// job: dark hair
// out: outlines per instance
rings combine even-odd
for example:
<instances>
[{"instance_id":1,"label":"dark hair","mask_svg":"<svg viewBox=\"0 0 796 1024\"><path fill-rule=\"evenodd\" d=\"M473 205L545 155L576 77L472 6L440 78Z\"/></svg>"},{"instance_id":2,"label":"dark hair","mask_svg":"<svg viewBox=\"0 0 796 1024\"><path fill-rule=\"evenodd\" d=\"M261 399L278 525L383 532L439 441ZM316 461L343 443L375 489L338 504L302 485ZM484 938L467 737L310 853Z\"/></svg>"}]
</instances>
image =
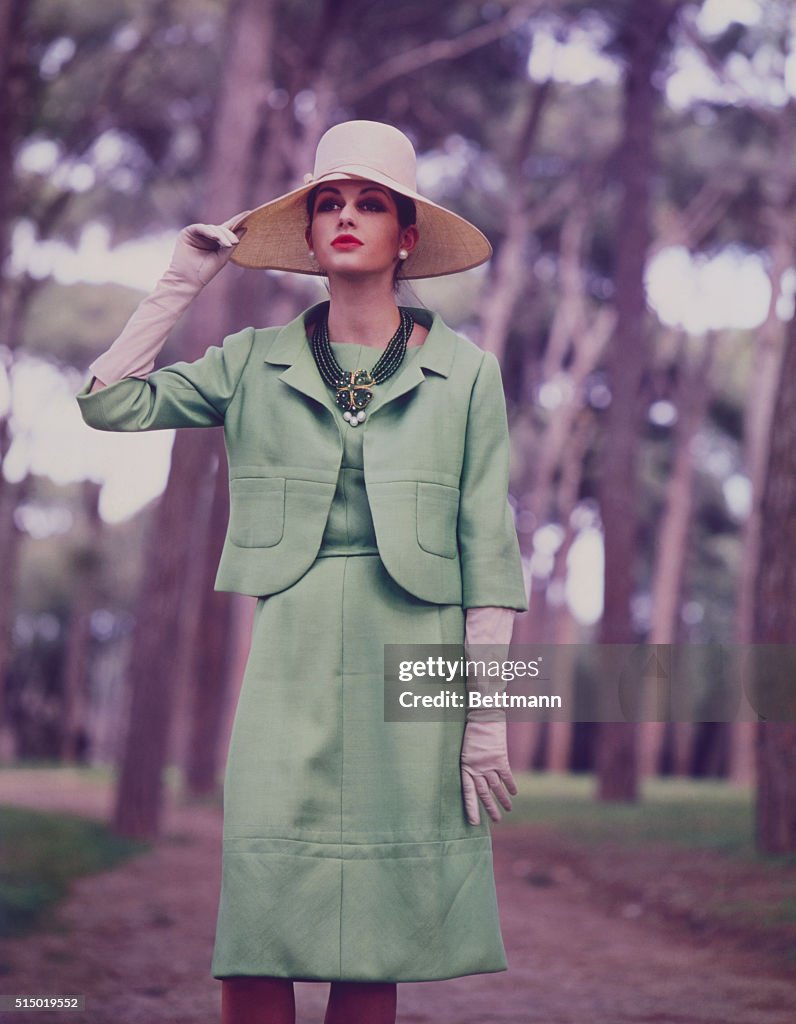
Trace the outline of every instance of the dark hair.
<instances>
[{"instance_id":1,"label":"dark hair","mask_svg":"<svg viewBox=\"0 0 796 1024\"><path fill-rule=\"evenodd\" d=\"M416 224L416 205L412 199L391 189L387 188L395 203L399 225L402 230ZM308 222L308 227L312 227L315 200L320 185L307 192L306 203ZM397 261L393 277L393 289L397 290L403 261Z\"/></svg>"}]
</instances>

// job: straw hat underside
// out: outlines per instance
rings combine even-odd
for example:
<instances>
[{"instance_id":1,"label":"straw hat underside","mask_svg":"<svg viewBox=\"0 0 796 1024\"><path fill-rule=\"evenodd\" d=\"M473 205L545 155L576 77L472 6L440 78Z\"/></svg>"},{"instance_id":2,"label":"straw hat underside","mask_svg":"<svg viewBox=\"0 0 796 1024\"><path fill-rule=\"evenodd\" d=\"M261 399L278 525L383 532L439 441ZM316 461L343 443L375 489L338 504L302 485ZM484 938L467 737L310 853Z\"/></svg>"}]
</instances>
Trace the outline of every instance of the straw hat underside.
<instances>
[{"instance_id":1,"label":"straw hat underside","mask_svg":"<svg viewBox=\"0 0 796 1024\"><path fill-rule=\"evenodd\" d=\"M307 226L306 195L322 181L361 177L350 173L336 172L328 174L255 209L241 224L247 230L231 257L233 262L243 267L276 269L314 275L323 275L316 263L309 258L304 234ZM420 239L416 248L403 264L400 277L407 279L431 277L464 271L485 262L493 252L489 243L481 232L466 220L410 190L370 173L365 180L374 180L415 201Z\"/></svg>"}]
</instances>

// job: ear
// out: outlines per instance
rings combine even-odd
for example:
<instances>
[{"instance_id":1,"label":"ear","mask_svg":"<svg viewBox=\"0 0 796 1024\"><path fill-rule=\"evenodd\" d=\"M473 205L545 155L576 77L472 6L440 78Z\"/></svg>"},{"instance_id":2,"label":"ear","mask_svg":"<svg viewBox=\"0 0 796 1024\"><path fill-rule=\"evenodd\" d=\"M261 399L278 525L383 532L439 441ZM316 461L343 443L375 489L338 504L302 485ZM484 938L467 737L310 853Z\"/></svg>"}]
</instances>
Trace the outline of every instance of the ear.
<instances>
[{"instance_id":1,"label":"ear","mask_svg":"<svg viewBox=\"0 0 796 1024\"><path fill-rule=\"evenodd\" d=\"M400 242L401 247L405 248L410 255L419 242L420 234L416 225L412 225L401 231Z\"/></svg>"},{"instance_id":2,"label":"ear","mask_svg":"<svg viewBox=\"0 0 796 1024\"><path fill-rule=\"evenodd\" d=\"M308 226L305 231L305 240L307 245L309 249L313 249L312 236L312 231L310 226Z\"/></svg>"}]
</instances>

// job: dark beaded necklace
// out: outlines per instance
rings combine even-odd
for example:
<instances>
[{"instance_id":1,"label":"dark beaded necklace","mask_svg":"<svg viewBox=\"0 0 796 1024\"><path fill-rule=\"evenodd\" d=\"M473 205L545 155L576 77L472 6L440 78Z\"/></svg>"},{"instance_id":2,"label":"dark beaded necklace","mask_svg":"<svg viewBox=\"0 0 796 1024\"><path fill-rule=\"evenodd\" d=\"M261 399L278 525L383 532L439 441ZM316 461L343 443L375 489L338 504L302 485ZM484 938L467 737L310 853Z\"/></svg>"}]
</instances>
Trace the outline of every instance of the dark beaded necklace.
<instances>
[{"instance_id":1,"label":"dark beaded necklace","mask_svg":"<svg viewBox=\"0 0 796 1024\"><path fill-rule=\"evenodd\" d=\"M385 381L398 369L404 357L414 325L413 317L404 309L400 308L400 325L383 352L370 371L363 369L347 372L340 366L334 354L328 332L328 315L322 315L315 324L311 341L313 354L321 376L326 384L336 389L336 404L344 410L343 416L353 428L366 418L365 409L373 397L372 387Z\"/></svg>"}]
</instances>

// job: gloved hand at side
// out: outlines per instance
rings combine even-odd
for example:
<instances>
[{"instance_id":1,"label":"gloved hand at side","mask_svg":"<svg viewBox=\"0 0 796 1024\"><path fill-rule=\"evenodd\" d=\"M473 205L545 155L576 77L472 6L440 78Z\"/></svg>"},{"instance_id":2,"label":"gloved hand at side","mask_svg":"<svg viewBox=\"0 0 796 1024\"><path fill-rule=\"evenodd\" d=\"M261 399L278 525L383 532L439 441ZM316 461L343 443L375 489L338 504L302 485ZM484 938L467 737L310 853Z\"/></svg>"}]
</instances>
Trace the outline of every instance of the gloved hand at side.
<instances>
[{"instance_id":1,"label":"gloved hand at side","mask_svg":"<svg viewBox=\"0 0 796 1024\"><path fill-rule=\"evenodd\" d=\"M460 760L462 787L467 818L471 825L480 824L479 797L493 821L500 821L501 815L496 800L509 812L512 806L509 794L516 795L518 790L509 765L506 736L506 714L503 708L470 708L467 713ZM504 659L507 655L512 634L515 609L498 607L479 607L466 609L465 628L465 644L467 657L472 660L481 658L485 650L470 651L473 645L489 645L488 653L489 659ZM468 683L468 689L491 694L505 691L505 684L493 678Z\"/></svg>"},{"instance_id":2,"label":"gloved hand at side","mask_svg":"<svg viewBox=\"0 0 796 1024\"><path fill-rule=\"evenodd\" d=\"M127 377L146 378L154 368L155 360L180 316L200 291L225 265L239 239L233 228L251 211L245 211L218 225L196 223L182 229L178 236L170 264L152 292L139 304L120 334L107 351L90 364L89 370L94 379L91 391Z\"/></svg>"}]
</instances>

